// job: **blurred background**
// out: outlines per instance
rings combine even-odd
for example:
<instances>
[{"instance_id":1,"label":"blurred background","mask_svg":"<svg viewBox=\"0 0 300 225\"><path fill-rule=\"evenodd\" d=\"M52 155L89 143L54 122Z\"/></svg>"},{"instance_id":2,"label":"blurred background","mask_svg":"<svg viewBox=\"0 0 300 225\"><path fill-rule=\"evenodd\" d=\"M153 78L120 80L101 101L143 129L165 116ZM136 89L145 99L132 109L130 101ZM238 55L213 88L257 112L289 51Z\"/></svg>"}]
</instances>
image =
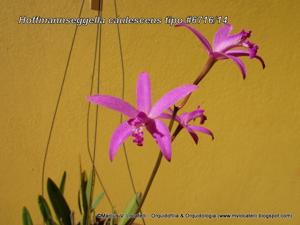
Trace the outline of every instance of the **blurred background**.
<instances>
[{"instance_id":1,"label":"blurred background","mask_svg":"<svg viewBox=\"0 0 300 225\"><path fill-rule=\"evenodd\" d=\"M118 4L119 16L124 17L151 17L155 18L197 16L227 16L236 33L243 29L252 30L251 41L259 45L259 53L267 63L264 71L259 62L245 57L244 61L248 72L247 79L243 80L238 67L228 60L216 63L191 99L186 109L191 111L199 104L205 109L208 117L206 125L215 135L214 142L206 135L201 135L197 147L185 131L180 134L173 145L172 162L163 161L143 208L143 213L288 213L294 216L289 219L146 219L147 224L273 224L300 224L300 198L300 124L299 113L300 105L299 46L299 1L223 1L217 0L157 1L135 0L129 1L119 0ZM0 168L1 172L0 199L0 223L5 224L21 224L21 210L24 205L28 207L37 225L42 223L36 196L41 193L41 171L48 134L69 52L75 25L18 24L19 16L64 17L77 17L82 2L76 0L46 1L9 1L0 1L1 10L0 29L0 88L1 108L0 113L1 135ZM95 44L96 24L79 27L54 127L47 161L46 176L58 181L65 169L68 174L66 188L66 198L78 217L77 194L79 187L79 157L85 170L91 169L87 151L86 125L88 104L86 100L90 90ZM190 31L163 24L156 25L120 25L125 70L125 99L135 105L135 81L140 72L146 71L150 74L154 101L167 91L179 85L192 82L205 64L207 55L203 47ZM121 212L133 194L123 152L119 152L115 160L110 162L108 156L108 146L112 132L119 125L119 114L100 107L96 166L117 210ZM122 75L117 30L116 25L106 24L102 28L102 45L100 73L100 92L121 97ZM136 147L129 139L126 146L137 190L143 192L159 150L147 133L144 148ZM193 25L211 41L220 24L202 24ZM115 17L113 1L104 1L104 18ZM85 2L82 17L94 17L98 12L90 10L89 0ZM96 211L111 213L109 203L105 199ZM100 184L96 182L96 193L101 191ZM91 116L91 132L95 125ZM92 116L96 109L92 106Z\"/></svg>"}]
</instances>

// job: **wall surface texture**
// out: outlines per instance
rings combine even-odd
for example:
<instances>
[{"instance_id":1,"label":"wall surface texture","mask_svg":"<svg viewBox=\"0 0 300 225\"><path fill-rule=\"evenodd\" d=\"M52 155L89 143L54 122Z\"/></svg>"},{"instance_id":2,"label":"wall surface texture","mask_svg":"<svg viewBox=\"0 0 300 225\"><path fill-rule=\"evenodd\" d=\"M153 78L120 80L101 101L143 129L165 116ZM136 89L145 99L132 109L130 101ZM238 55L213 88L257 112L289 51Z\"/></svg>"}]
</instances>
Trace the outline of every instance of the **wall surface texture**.
<instances>
[{"instance_id":1,"label":"wall surface texture","mask_svg":"<svg viewBox=\"0 0 300 225\"><path fill-rule=\"evenodd\" d=\"M181 1L118 0L118 9L120 17L177 17L215 15L228 16L235 32L245 29L252 30L251 40L259 45L259 53L267 63L264 71L259 62L245 57L244 61L247 68L247 77L244 81L238 69L230 60L217 62L190 100L187 110L193 110L198 104L205 108L208 119L205 125L215 133L215 141L202 134L196 147L186 132L182 132L173 144L173 157L170 163L164 160L143 208L143 213L204 213L208 214L287 213L294 215L292 219L146 219L147 224L238 224L253 225L258 224L279 225L300 224L300 100L300 69L299 65L300 33L299 1L258 1L191 0ZM21 224L21 209L25 205L29 208L36 224L42 223L37 203L37 195L41 193L41 171L48 134L66 64L75 25L56 25L18 24L19 16L64 17L77 17L82 2L75 0L48 1L44 0L13 1L2 0L0 20L0 97L1 101L0 120L1 127L0 144L0 224ZM205 64L207 55L203 47L192 33L182 28L175 28L164 23L159 25L120 25L125 71L125 99L135 105L135 85L138 74L143 71L150 73L154 101L165 92L179 85L192 82ZM58 181L65 169L68 173L66 188L66 198L78 217L77 202L77 192L79 185L79 157L83 168L90 170L91 166L87 153L86 122L88 105L86 99L90 90L95 44L96 24L79 27L53 131L46 168L46 176ZM120 114L100 107L97 141L96 165L114 204L120 213L133 194L125 161L124 153L120 151L113 163L108 160L108 147L111 134L119 123ZM101 93L121 96L122 76L117 30L115 25L104 24L102 31L100 82ZM129 159L137 189L143 191L158 153L158 147L147 133L144 148L137 147L129 140L126 144ZM211 40L220 25L198 24L195 27ZM114 17L114 2L104 0L104 17ZM94 17L97 12L91 10L87 1L83 9L83 17ZM108 201L104 200L97 212L110 212ZM95 106L91 106L91 131L93 135ZM96 181L96 193L102 190Z\"/></svg>"}]
</instances>

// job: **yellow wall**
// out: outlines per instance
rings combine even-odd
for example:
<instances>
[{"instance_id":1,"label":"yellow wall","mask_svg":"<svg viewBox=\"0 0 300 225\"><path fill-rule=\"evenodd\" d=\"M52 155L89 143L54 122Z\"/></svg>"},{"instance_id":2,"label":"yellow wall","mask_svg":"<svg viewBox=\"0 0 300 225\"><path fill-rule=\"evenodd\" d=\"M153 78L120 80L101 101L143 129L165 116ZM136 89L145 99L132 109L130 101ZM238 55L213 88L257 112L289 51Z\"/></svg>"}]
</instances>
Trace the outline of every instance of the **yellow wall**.
<instances>
[{"instance_id":1,"label":"yellow wall","mask_svg":"<svg viewBox=\"0 0 300 225\"><path fill-rule=\"evenodd\" d=\"M171 163L164 161L143 209L144 213L293 213L293 219L256 220L185 220L191 224L300 224L300 153L300 135L299 42L299 1L196 1L128 1L120 0L118 4L120 16L143 17L155 17L197 15L227 15L237 33L242 27L253 31L251 40L260 45L259 54L266 60L267 68L263 71L258 61L245 59L249 77L244 81L235 65L228 61L218 62L190 102L189 110L200 103L206 110L208 118L206 126L213 130L216 137L215 141L204 135L200 135L200 144L195 146L186 133L181 133L173 146L173 157ZM80 6L80 1L16 1L0 1L1 12L0 55L1 78L0 83L1 108L0 113L1 135L0 166L1 170L0 201L0 224L21 224L21 208L25 205L30 209L36 222L41 223L36 196L40 193L42 160L54 108L66 62L74 27L70 25L17 25L19 16L76 17ZM121 31L124 53L126 80L126 100L135 103L135 80L140 71L150 72L155 100L168 90L183 83L191 82L201 69L207 57L203 48L190 32L162 24L158 25L121 25ZM85 168L90 168L86 147L86 119L87 103L85 99L89 91L96 26L79 27L77 38L49 152L46 175L58 180L64 170L68 170L67 198L73 208L77 208L76 197L79 180L78 158L80 154ZM98 137L97 166L119 212L132 194L125 164L124 155L121 151L112 164L108 159L108 146L110 135L118 124L119 115L106 109L100 109L100 129ZM104 25L101 76L101 92L120 96L121 68L116 29L115 25ZM138 190L143 190L158 151L153 141L147 135L145 148L139 148L127 141L128 152ZM195 26L211 39L219 26L202 24ZM113 1L104 1L104 17L114 16ZM183 220L148 220L148 224L183 224ZM83 17L89 17L97 14L85 3ZM109 207L106 200L100 209L109 212ZM99 183L95 190L100 191Z\"/></svg>"}]
</instances>

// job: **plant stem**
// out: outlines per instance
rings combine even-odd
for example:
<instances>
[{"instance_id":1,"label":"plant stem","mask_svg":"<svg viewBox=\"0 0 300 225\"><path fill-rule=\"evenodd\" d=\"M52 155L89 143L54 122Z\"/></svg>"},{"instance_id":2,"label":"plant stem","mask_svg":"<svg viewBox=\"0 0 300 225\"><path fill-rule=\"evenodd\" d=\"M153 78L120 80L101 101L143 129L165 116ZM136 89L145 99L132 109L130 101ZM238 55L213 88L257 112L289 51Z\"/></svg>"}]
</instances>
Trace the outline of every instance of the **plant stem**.
<instances>
[{"instance_id":1,"label":"plant stem","mask_svg":"<svg viewBox=\"0 0 300 225\"><path fill-rule=\"evenodd\" d=\"M125 93L125 68L124 63L123 50L122 45L120 28L118 22L116 25L117 29L119 46L120 57L122 74L122 87L121 92L122 98L124 101ZM137 190L135 185L133 176L129 161L129 157L128 156L126 146L124 142L123 145L123 151L125 158L125 160L129 176L131 185L133 190L134 194L138 194ZM119 17L118 11L117 2L118 1L114 0L115 18ZM123 121L123 115L124 114L120 113L120 125ZM146 225L145 219L142 217L141 217L143 224L144 225ZM136 202L138 206L139 205L138 198ZM140 212L142 213L141 209Z\"/></svg>"},{"instance_id":2,"label":"plant stem","mask_svg":"<svg viewBox=\"0 0 300 225\"><path fill-rule=\"evenodd\" d=\"M160 151L157 158L156 162L150 177L145 190L142 197L141 202L140 200L138 208L136 212L140 212L140 211L145 200L151 187L151 186L156 175L161 163L162 157L163 156L161 151ZM179 109L178 107L174 106L174 108L173 112L172 117L169 124L169 131L171 132L175 119L177 113ZM130 219L126 224L127 225L131 225L134 221L134 219Z\"/></svg>"},{"instance_id":3,"label":"plant stem","mask_svg":"<svg viewBox=\"0 0 300 225\"><path fill-rule=\"evenodd\" d=\"M193 83L194 85L198 85L200 83L210 70L216 61L212 56L210 56L207 61L203 69L198 76L194 81ZM190 93L190 94L186 96L180 105L178 106L177 107L181 109L188 101L192 93Z\"/></svg>"},{"instance_id":4,"label":"plant stem","mask_svg":"<svg viewBox=\"0 0 300 225\"><path fill-rule=\"evenodd\" d=\"M155 165L153 169L150 177L143 195L141 200L139 203L138 208L136 212L140 212L144 202L152 185L154 179L160 166L162 158L162 152L160 151L157 158ZM180 109L176 106L174 106L174 111L173 109L172 117L169 124L169 130L171 133L172 128L174 124L175 118L177 114ZM131 225L134 221L136 219L131 219L125 224L127 225ZM174 138L172 137L171 139L173 140ZM178 130L177 128L176 130Z\"/></svg>"},{"instance_id":5,"label":"plant stem","mask_svg":"<svg viewBox=\"0 0 300 225\"><path fill-rule=\"evenodd\" d=\"M194 85L198 85L203 79L210 70L216 61L214 58L215 57L210 56L207 61L203 69L199 75L195 80L193 83Z\"/></svg>"},{"instance_id":6,"label":"plant stem","mask_svg":"<svg viewBox=\"0 0 300 225\"><path fill-rule=\"evenodd\" d=\"M62 95L66 80L68 74L69 68L70 63L76 37L78 28L80 26L76 26L74 32L72 39L71 46L68 55L63 77L60 85L58 97L57 98L55 107L51 122L50 129L48 134L47 141L43 158L41 184L41 189L42 195L44 198L44 185L45 181L46 165L51 140L52 140L54 126L55 124L58 111L62 97ZM78 17L79 18L81 17L85 0L83 0L80 9Z\"/></svg>"},{"instance_id":7,"label":"plant stem","mask_svg":"<svg viewBox=\"0 0 300 225\"><path fill-rule=\"evenodd\" d=\"M143 204L146 198L151 186L155 176L160 166L161 161L162 157L162 153L160 150L156 163L152 172L149 180L144 193L140 203L139 210L137 211L139 211ZM176 115L179 109L176 107L174 107L174 111L173 112L172 117L169 124L169 131L171 131L173 126Z\"/></svg>"}]
</instances>

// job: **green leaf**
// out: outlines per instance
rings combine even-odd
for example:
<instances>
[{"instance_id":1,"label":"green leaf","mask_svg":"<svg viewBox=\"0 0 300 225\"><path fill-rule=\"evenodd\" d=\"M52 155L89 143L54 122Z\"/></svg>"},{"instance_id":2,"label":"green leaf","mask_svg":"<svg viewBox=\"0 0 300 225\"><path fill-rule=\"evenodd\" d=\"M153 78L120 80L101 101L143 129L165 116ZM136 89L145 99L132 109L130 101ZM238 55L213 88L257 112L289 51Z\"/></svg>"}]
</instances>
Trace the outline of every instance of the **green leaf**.
<instances>
[{"instance_id":1,"label":"green leaf","mask_svg":"<svg viewBox=\"0 0 300 225\"><path fill-rule=\"evenodd\" d=\"M86 174L87 173L83 172L81 174L81 192L82 202L83 212L82 225L88 225L88 204L86 192L87 188L87 181Z\"/></svg>"},{"instance_id":2,"label":"green leaf","mask_svg":"<svg viewBox=\"0 0 300 225\"><path fill-rule=\"evenodd\" d=\"M47 186L47 187L49 198L58 220L61 225L71 225L71 212L69 207L66 201L56 184L49 178L48 177Z\"/></svg>"},{"instance_id":3,"label":"green leaf","mask_svg":"<svg viewBox=\"0 0 300 225\"><path fill-rule=\"evenodd\" d=\"M82 213L81 200L80 189L78 192L78 205L80 213L81 215Z\"/></svg>"},{"instance_id":4,"label":"green leaf","mask_svg":"<svg viewBox=\"0 0 300 225\"><path fill-rule=\"evenodd\" d=\"M116 220L116 218L112 217L110 221L110 225L113 225L117 223L118 222L114 220ZM116 214L116 212L113 208L112 213L112 214Z\"/></svg>"},{"instance_id":5,"label":"green leaf","mask_svg":"<svg viewBox=\"0 0 300 225\"><path fill-rule=\"evenodd\" d=\"M89 207L90 207L90 203L92 188L93 183L92 181L93 177L92 173L91 173L87 181L86 191L86 195L88 206Z\"/></svg>"},{"instance_id":6,"label":"green leaf","mask_svg":"<svg viewBox=\"0 0 300 225\"><path fill-rule=\"evenodd\" d=\"M30 214L27 208L25 207L23 207L22 215L23 225L33 225L32 219Z\"/></svg>"},{"instance_id":7,"label":"green leaf","mask_svg":"<svg viewBox=\"0 0 300 225\"><path fill-rule=\"evenodd\" d=\"M56 224L53 219L50 209L46 201L43 197L43 196L40 195L38 198L39 207L42 215L43 217L43 219L46 224L47 225L54 225Z\"/></svg>"},{"instance_id":8,"label":"green leaf","mask_svg":"<svg viewBox=\"0 0 300 225\"><path fill-rule=\"evenodd\" d=\"M94 199L91 210L95 210L96 208L99 204L103 198L105 194L106 193L102 192Z\"/></svg>"},{"instance_id":9,"label":"green leaf","mask_svg":"<svg viewBox=\"0 0 300 225\"><path fill-rule=\"evenodd\" d=\"M123 212L123 216L120 220L118 224L119 225L125 225L128 221L131 218L127 216L130 215L135 214L138 208L138 203L136 203L140 201L140 194L136 193L138 194L134 194L134 195Z\"/></svg>"},{"instance_id":10,"label":"green leaf","mask_svg":"<svg viewBox=\"0 0 300 225\"><path fill-rule=\"evenodd\" d=\"M63 195L64 194L64 190L66 178L67 173L66 175L66 171L64 171L61 181L60 186L60 191Z\"/></svg>"}]
</instances>

